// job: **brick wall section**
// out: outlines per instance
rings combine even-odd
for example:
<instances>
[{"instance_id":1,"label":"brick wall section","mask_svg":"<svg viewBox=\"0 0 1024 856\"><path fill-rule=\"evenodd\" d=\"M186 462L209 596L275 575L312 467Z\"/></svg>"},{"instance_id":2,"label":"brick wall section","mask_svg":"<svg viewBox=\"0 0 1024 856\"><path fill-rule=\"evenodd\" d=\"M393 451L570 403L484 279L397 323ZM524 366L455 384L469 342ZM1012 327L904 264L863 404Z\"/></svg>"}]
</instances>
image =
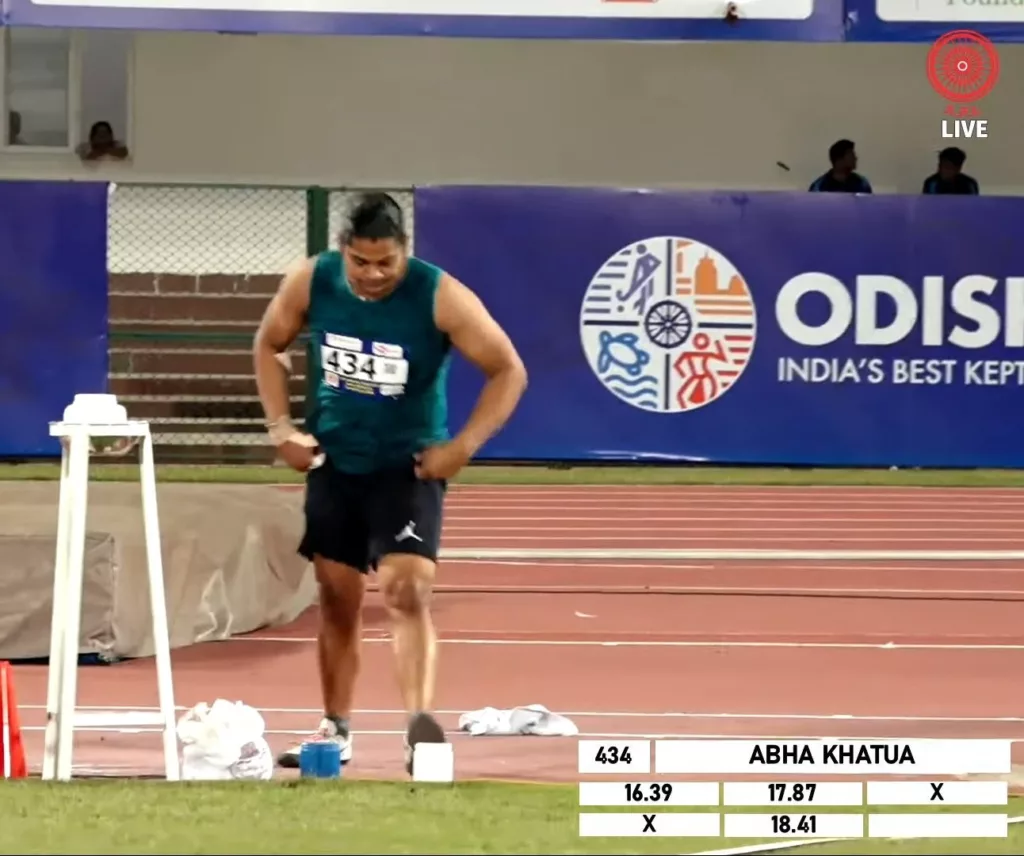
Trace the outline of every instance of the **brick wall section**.
<instances>
[{"instance_id":1,"label":"brick wall section","mask_svg":"<svg viewBox=\"0 0 1024 856\"><path fill-rule=\"evenodd\" d=\"M110 275L109 315L112 335L111 373L117 375L136 374L193 375L179 378L117 378L110 381L110 392L126 396L255 396L251 351L252 335L280 281L277 276L216 275L188 276L177 274L135 273ZM305 357L295 348L292 391L302 394ZM235 375L231 378L212 378L208 375Z\"/></svg>"},{"instance_id":2,"label":"brick wall section","mask_svg":"<svg viewBox=\"0 0 1024 856\"><path fill-rule=\"evenodd\" d=\"M131 373L136 374L169 373L184 374L251 374L253 369L251 349L247 347L235 353L213 354L193 353L183 349L181 354L154 353L139 349L118 348L130 352L112 354L110 358L110 372L117 374ZM293 373L301 375L305 372L305 354L292 354Z\"/></svg>"},{"instance_id":3,"label":"brick wall section","mask_svg":"<svg viewBox=\"0 0 1024 856\"><path fill-rule=\"evenodd\" d=\"M200 427L173 430L189 430L201 433L224 430L229 431L243 430L263 431L260 427L237 428L237 419L252 419L261 424L264 417L261 406L255 398L255 389L249 391L253 399L246 401L221 401L214 399L205 401L191 400L157 400L131 401L128 406L132 418L149 419L192 419L199 418L213 421ZM300 401L292 405L292 419L302 420L304 409ZM174 423L165 422L160 425L159 432L172 430L168 426Z\"/></svg>"},{"instance_id":4,"label":"brick wall section","mask_svg":"<svg viewBox=\"0 0 1024 856\"><path fill-rule=\"evenodd\" d=\"M251 341L238 342L256 331L256 324L205 323L200 329L188 318L177 318L173 320L134 324L128 319L119 319L111 316L109 324L112 334L119 334L134 332L150 335L160 333L201 333L203 338L222 336L217 342L216 347L250 347ZM171 349L193 349L197 348L196 335L190 337L174 338L160 338L159 343L151 342L147 345L141 342L136 343L135 347L158 347L164 350ZM119 348L127 347L123 342L114 342L113 345Z\"/></svg>"},{"instance_id":5,"label":"brick wall section","mask_svg":"<svg viewBox=\"0 0 1024 856\"><path fill-rule=\"evenodd\" d=\"M192 377L122 378L111 381L111 392L118 395L132 396L137 395L162 396L173 396L188 395L208 397L250 395L256 395L255 381L251 373L237 378L210 377L198 376ZM301 395L305 392L305 379L293 377L290 380L290 394Z\"/></svg>"},{"instance_id":6,"label":"brick wall section","mask_svg":"<svg viewBox=\"0 0 1024 856\"><path fill-rule=\"evenodd\" d=\"M233 275L219 274L188 276L177 274L146 273L110 274L110 291L146 294L257 294L270 296L274 294L280 282L280 277L261 275L251 276L244 274Z\"/></svg>"},{"instance_id":7,"label":"brick wall section","mask_svg":"<svg viewBox=\"0 0 1024 856\"><path fill-rule=\"evenodd\" d=\"M251 350L254 331L279 283L279 276L215 275L190 276L156 273L111 274L109 305L111 340L110 371L110 391L125 398L134 417L158 420L157 460L270 462L274 454L268 445L246 446L220 444L217 436L224 433L262 435L262 409L256 397ZM289 388L294 396L303 396L306 357L301 345L292 348L293 370ZM159 437L174 434L188 435L188 445L172 445ZM292 418L302 419L301 399L292 404ZM141 400L138 396L160 397L165 400ZM253 425L238 420L257 420ZM199 419L204 422L175 421Z\"/></svg>"},{"instance_id":8,"label":"brick wall section","mask_svg":"<svg viewBox=\"0 0 1024 856\"><path fill-rule=\"evenodd\" d=\"M253 333L279 283L278 277L260 276L251 277L219 275L190 277L156 274L114 274L110 279L109 317L112 329L118 332L134 331L142 334L179 333L194 332L197 341L215 334L228 334L214 346L220 349L231 347L230 340L241 340ZM187 339L160 338L158 343L149 346L164 349L194 349L200 345ZM147 323L132 326L131 321L143 321ZM237 345L247 349L251 342Z\"/></svg>"},{"instance_id":9,"label":"brick wall section","mask_svg":"<svg viewBox=\"0 0 1024 856\"><path fill-rule=\"evenodd\" d=\"M264 313L269 297L260 296L220 295L203 296L183 294L115 294L109 296L109 318L121 321L129 320L190 321L204 321L246 322L255 327Z\"/></svg>"}]
</instances>

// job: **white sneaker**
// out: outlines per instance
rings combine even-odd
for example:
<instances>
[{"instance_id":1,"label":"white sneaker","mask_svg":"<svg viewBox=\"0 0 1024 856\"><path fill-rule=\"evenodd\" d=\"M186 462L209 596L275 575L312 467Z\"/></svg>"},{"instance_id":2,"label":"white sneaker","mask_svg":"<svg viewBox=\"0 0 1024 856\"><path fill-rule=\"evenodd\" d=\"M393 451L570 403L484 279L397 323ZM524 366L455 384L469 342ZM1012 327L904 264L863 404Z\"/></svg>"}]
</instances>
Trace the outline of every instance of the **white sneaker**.
<instances>
[{"instance_id":1,"label":"white sneaker","mask_svg":"<svg viewBox=\"0 0 1024 856\"><path fill-rule=\"evenodd\" d=\"M308 739L282 752L277 759L278 767L296 769L300 767L300 756L302 743L311 740L321 741L329 740L338 744L340 748L341 763L346 764L350 762L352 755L352 735L340 733L333 720L324 717L321 721L317 732Z\"/></svg>"}]
</instances>

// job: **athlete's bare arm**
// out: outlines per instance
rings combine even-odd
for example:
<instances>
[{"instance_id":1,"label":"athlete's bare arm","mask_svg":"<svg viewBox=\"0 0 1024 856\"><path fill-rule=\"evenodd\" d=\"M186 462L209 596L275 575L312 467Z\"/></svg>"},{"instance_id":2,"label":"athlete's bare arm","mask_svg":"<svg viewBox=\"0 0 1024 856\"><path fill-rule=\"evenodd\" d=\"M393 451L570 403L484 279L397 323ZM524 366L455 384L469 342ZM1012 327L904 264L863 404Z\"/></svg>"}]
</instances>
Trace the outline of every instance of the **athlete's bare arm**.
<instances>
[{"instance_id":1,"label":"athlete's bare arm","mask_svg":"<svg viewBox=\"0 0 1024 856\"><path fill-rule=\"evenodd\" d=\"M256 386L272 439L288 463L300 470L307 469L313 456L310 450L316 444L295 429L290 420L290 398L288 384L288 363L286 352L304 326L309 305L312 274L314 263L313 259L304 259L290 266L283 277L277 292L268 305L254 339L253 352ZM296 445L304 448L300 449L290 448Z\"/></svg>"},{"instance_id":2,"label":"athlete's bare arm","mask_svg":"<svg viewBox=\"0 0 1024 856\"><path fill-rule=\"evenodd\" d=\"M474 456L492 435L501 429L512 414L527 386L527 372L518 352L507 334L491 315L477 295L459 281L444 274L435 299L435 320L438 328L448 334L454 347L468 360L482 371L486 380L474 409L454 441L465 449L468 458Z\"/></svg>"}]
</instances>

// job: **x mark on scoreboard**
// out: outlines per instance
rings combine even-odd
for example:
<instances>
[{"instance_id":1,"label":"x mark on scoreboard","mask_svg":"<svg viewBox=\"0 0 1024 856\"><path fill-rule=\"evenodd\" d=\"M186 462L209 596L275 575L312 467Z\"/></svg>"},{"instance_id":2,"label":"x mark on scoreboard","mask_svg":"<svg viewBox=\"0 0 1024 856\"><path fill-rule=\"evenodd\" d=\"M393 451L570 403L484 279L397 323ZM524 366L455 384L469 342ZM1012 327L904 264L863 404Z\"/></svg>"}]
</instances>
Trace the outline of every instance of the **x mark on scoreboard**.
<instances>
[{"instance_id":1,"label":"x mark on scoreboard","mask_svg":"<svg viewBox=\"0 0 1024 856\"><path fill-rule=\"evenodd\" d=\"M654 825L655 814L643 814L645 825L642 831L643 833L652 832L656 832Z\"/></svg>"},{"instance_id":2,"label":"x mark on scoreboard","mask_svg":"<svg viewBox=\"0 0 1024 856\"><path fill-rule=\"evenodd\" d=\"M944 801L944 798L941 792L944 785L944 783L931 783L932 793L928 801Z\"/></svg>"}]
</instances>

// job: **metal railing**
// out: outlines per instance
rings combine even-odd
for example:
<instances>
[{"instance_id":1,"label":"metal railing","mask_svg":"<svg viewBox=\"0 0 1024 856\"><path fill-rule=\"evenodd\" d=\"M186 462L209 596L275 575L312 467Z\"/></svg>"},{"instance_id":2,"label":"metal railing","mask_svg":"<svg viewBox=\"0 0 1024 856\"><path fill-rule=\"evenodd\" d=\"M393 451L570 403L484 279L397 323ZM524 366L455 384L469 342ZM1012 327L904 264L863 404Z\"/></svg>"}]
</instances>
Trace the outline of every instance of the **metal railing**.
<instances>
[{"instance_id":1,"label":"metal railing","mask_svg":"<svg viewBox=\"0 0 1024 856\"><path fill-rule=\"evenodd\" d=\"M110 391L118 395L133 416L150 419L159 461L218 463L271 460L271 456L251 368L251 337L283 270L298 257L323 250L335 242L346 209L357 189L120 184L112 195L109 216L108 267L110 274ZM294 350L292 379L293 415L299 418L304 384L304 356L300 341ZM412 230L412 190L389 190L403 206Z\"/></svg>"}]
</instances>

